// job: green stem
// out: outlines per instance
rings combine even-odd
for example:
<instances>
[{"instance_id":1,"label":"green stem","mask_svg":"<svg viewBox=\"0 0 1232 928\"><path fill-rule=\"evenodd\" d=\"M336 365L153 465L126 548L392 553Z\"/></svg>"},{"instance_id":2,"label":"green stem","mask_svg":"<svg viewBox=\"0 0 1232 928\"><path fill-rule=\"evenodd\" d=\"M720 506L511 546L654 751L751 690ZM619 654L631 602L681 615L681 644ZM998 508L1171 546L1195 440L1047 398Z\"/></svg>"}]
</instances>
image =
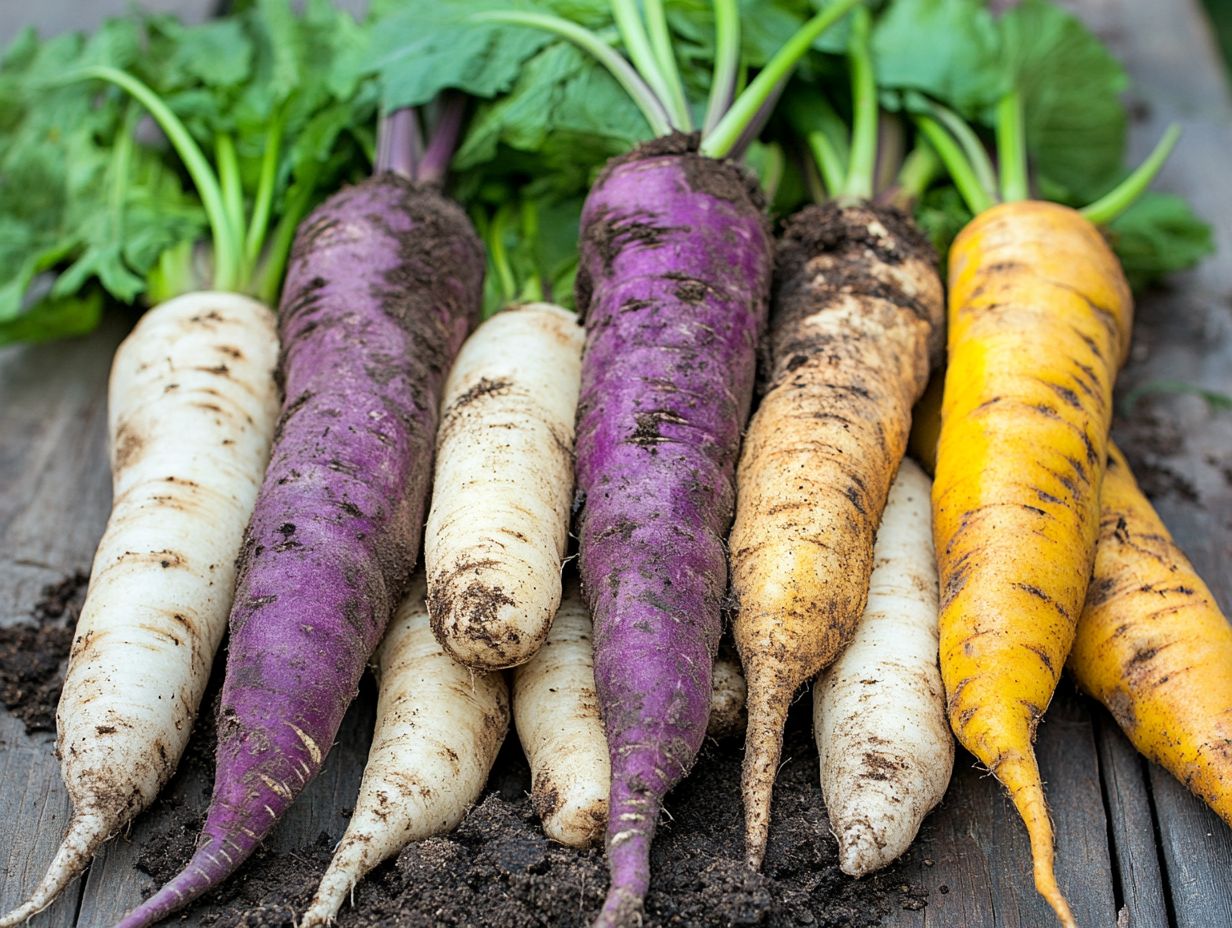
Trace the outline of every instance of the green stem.
<instances>
[{"instance_id":1,"label":"green stem","mask_svg":"<svg viewBox=\"0 0 1232 928\"><path fill-rule=\"evenodd\" d=\"M243 189L238 158L233 138L228 133L219 133L215 138L215 161L218 167L220 184L229 219L232 234L237 242L243 242L245 222Z\"/></svg>"},{"instance_id":2,"label":"green stem","mask_svg":"<svg viewBox=\"0 0 1232 928\"><path fill-rule=\"evenodd\" d=\"M710 92L703 124L703 133L710 133L721 119L733 99L740 76L740 22L738 0L714 0L715 28L715 60Z\"/></svg>"},{"instance_id":3,"label":"green stem","mask_svg":"<svg viewBox=\"0 0 1232 928\"><path fill-rule=\"evenodd\" d=\"M277 169L285 122L283 110L279 109L273 118L267 131L258 184L253 210L245 238L245 262L248 270L256 266L268 229L277 177Z\"/></svg>"},{"instance_id":4,"label":"green stem","mask_svg":"<svg viewBox=\"0 0 1232 928\"><path fill-rule=\"evenodd\" d=\"M203 153L182 122L147 85L123 71L109 66L98 65L85 68L79 73L82 78L95 78L112 83L129 93L148 110L170 141L181 159L201 198L211 229L214 241L215 267L213 286L220 290L233 290L239 280L240 244L232 235L227 211L218 179Z\"/></svg>"},{"instance_id":5,"label":"green stem","mask_svg":"<svg viewBox=\"0 0 1232 928\"><path fill-rule=\"evenodd\" d=\"M807 53L817 38L863 0L836 0L810 20L785 43L736 100L712 131L704 135L700 148L702 154L712 158L721 158L727 155L740 138L745 128L781 82L785 82L801 57Z\"/></svg>"},{"instance_id":6,"label":"green stem","mask_svg":"<svg viewBox=\"0 0 1232 928\"><path fill-rule=\"evenodd\" d=\"M667 109L674 128L678 128L679 113L673 111L670 101L670 92L667 81L661 71L640 16L637 0L610 0L615 21L629 58L639 74L653 90L656 96Z\"/></svg>"},{"instance_id":7,"label":"green stem","mask_svg":"<svg viewBox=\"0 0 1232 928\"><path fill-rule=\"evenodd\" d=\"M545 268L541 265L537 251L534 246L539 240L539 216L537 208L531 199L523 199L521 205L521 225L523 241L529 244L531 250L535 272L531 279L525 282L519 295L522 302L541 302L551 299L551 283Z\"/></svg>"},{"instance_id":8,"label":"green stem","mask_svg":"<svg viewBox=\"0 0 1232 928\"><path fill-rule=\"evenodd\" d=\"M507 202L493 214L488 231L488 251L500 285L502 304L512 302L516 296L517 284L509 259L504 239L509 213L513 203Z\"/></svg>"},{"instance_id":9,"label":"green stem","mask_svg":"<svg viewBox=\"0 0 1232 928\"><path fill-rule=\"evenodd\" d=\"M293 240L299 224L308 211L316 185L317 176L315 171L302 178L288 195L288 202L281 218L270 236L264 264L254 287L259 299L271 307L275 304Z\"/></svg>"},{"instance_id":10,"label":"green stem","mask_svg":"<svg viewBox=\"0 0 1232 928\"><path fill-rule=\"evenodd\" d=\"M996 109L996 126L997 148L1000 165L1000 187L1002 202L1023 201L1029 197L1029 188L1023 111L1021 97L1017 90L1012 90L999 100Z\"/></svg>"},{"instance_id":11,"label":"green stem","mask_svg":"<svg viewBox=\"0 0 1232 928\"><path fill-rule=\"evenodd\" d=\"M870 47L871 15L866 7L861 6L853 14L851 41L849 53L854 100L851 143L846 177L841 190L843 196L867 200L873 196L873 178L877 147L878 100Z\"/></svg>"},{"instance_id":12,"label":"green stem","mask_svg":"<svg viewBox=\"0 0 1232 928\"><path fill-rule=\"evenodd\" d=\"M816 130L806 135L806 141L818 168L826 194L835 197L842 190L844 174L842 160L832 141L822 130Z\"/></svg>"},{"instance_id":13,"label":"green stem","mask_svg":"<svg viewBox=\"0 0 1232 928\"><path fill-rule=\"evenodd\" d=\"M902 209L907 210L920 199L939 174L943 166L934 149L925 141L921 141L905 158L896 180L897 189L892 199L892 203Z\"/></svg>"},{"instance_id":14,"label":"green stem","mask_svg":"<svg viewBox=\"0 0 1232 928\"><path fill-rule=\"evenodd\" d=\"M919 128L933 148L951 176L958 191L973 214L977 215L992 207L995 202L995 192L982 186L976 173L960 147L946 129L931 117L918 114L915 118Z\"/></svg>"},{"instance_id":15,"label":"green stem","mask_svg":"<svg viewBox=\"0 0 1232 928\"><path fill-rule=\"evenodd\" d=\"M768 204L773 202L785 172L786 160L782 147L777 143L772 142L765 146L765 157L760 182Z\"/></svg>"},{"instance_id":16,"label":"green stem","mask_svg":"<svg viewBox=\"0 0 1232 928\"><path fill-rule=\"evenodd\" d=\"M956 113L947 107L930 100L929 109L932 115L951 132L960 145L984 189L992 191L998 189L997 173L989 156L987 149L971 126Z\"/></svg>"},{"instance_id":17,"label":"green stem","mask_svg":"<svg viewBox=\"0 0 1232 928\"><path fill-rule=\"evenodd\" d=\"M1081 210L1082 214L1095 225L1102 225L1111 222L1133 203L1147 188L1159 172L1180 137L1181 131L1178 125L1172 124L1144 162L1110 192Z\"/></svg>"},{"instance_id":18,"label":"green stem","mask_svg":"<svg viewBox=\"0 0 1232 928\"><path fill-rule=\"evenodd\" d=\"M487 11L471 14L471 22L499 22L536 28L553 33L577 45L589 53L605 66L638 106L654 134L660 136L670 134L673 129L670 118L662 102L632 66L593 32L557 16L526 12L504 11Z\"/></svg>"},{"instance_id":19,"label":"green stem","mask_svg":"<svg viewBox=\"0 0 1232 928\"><path fill-rule=\"evenodd\" d=\"M684 131L692 131L693 125L688 103L675 55L671 36L666 16L663 0L645 0L646 17L652 46L661 73L667 86L667 95L664 99L677 118L679 127Z\"/></svg>"},{"instance_id":20,"label":"green stem","mask_svg":"<svg viewBox=\"0 0 1232 928\"><path fill-rule=\"evenodd\" d=\"M125 109L124 115L109 169L111 171L108 203L116 222L115 234L122 241L124 236L124 207L128 189L128 178L133 147L133 133L136 127L136 109L130 104Z\"/></svg>"}]
</instances>

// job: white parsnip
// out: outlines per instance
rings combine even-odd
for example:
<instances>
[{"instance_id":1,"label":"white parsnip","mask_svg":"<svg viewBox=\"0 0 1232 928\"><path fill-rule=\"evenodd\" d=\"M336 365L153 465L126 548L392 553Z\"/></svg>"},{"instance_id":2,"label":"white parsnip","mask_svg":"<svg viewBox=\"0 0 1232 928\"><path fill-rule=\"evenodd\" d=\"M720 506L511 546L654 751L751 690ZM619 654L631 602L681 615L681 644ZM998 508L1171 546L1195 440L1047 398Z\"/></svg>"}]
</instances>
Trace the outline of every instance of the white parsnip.
<instances>
[{"instance_id":1,"label":"white parsnip","mask_svg":"<svg viewBox=\"0 0 1232 928\"><path fill-rule=\"evenodd\" d=\"M745 710L747 687L738 659L735 655L721 652L715 662L712 677L712 696L707 731L709 737L720 738L738 734L743 731L746 723Z\"/></svg>"},{"instance_id":2,"label":"white parsnip","mask_svg":"<svg viewBox=\"0 0 1232 928\"><path fill-rule=\"evenodd\" d=\"M610 760L594 680L591 618L575 581L570 581L546 641L533 659L515 669L513 680L513 712L518 735L532 770L532 804L549 839L583 849L601 842L606 830L610 784ZM746 685L735 657L721 655L715 662L708 735L721 738L742 729Z\"/></svg>"},{"instance_id":3,"label":"white parsnip","mask_svg":"<svg viewBox=\"0 0 1232 928\"><path fill-rule=\"evenodd\" d=\"M480 326L462 348L447 381L438 436L433 497L426 528L424 559L433 632L457 661L479 670L505 669L528 661L542 645L561 599L560 579L572 503L574 424L579 388L583 331L573 314L550 304L533 303L506 309Z\"/></svg>"},{"instance_id":4,"label":"white parsnip","mask_svg":"<svg viewBox=\"0 0 1232 928\"><path fill-rule=\"evenodd\" d=\"M278 352L274 315L266 306L236 294L203 292L180 296L147 312L115 353L109 385L109 422L114 507L97 550L57 713L57 751L73 811L61 847L27 902L0 919L6 928L45 908L83 870L102 844L151 803L173 772L186 745L228 617L233 592L236 558L266 465L279 405L274 373Z\"/></svg>"},{"instance_id":5,"label":"white parsnip","mask_svg":"<svg viewBox=\"0 0 1232 928\"><path fill-rule=\"evenodd\" d=\"M352 817L299 928L330 924L357 883L376 866L411 842L454 829L480 794L508 729L510 714L509 692L502 673L476 674L453 660L434 638L424 600L425 582L419 573L392 620L375 658L379 691L374 736Z\"/></svg>"},{"instance_id":6,"label":"white parsnip","mask_svg":"<svg viewBox=\"0 0 1232 928\"><path fill-rule=\"evenodd\" d=\"M513 704L516 729L532 770L532 803L548 837L565 845L582 848L600 843L607 825L610 767L607 745L598 704L593 668L592 623L575 581L570 583L545 643L535 657L514 671Z\"/></svg>"},{"instance_id":7,"label":"white parsnip","mask_svg":"<svg viewBox=\"0 0 1232 928\"><path fill-rule=\"evenodd\" d=\"M955 749L945 715L944 693L938 667L938 579L931 534L930 481L916 464L904 458L891 490L877 535L867 606L849 648L818 680L814 688L814 729L820 757L822 787L832 828L839 841L841 870L857 878L887 865L908 848L926 814L942 799L950 779Z\"/></svg>"}]
</instances>

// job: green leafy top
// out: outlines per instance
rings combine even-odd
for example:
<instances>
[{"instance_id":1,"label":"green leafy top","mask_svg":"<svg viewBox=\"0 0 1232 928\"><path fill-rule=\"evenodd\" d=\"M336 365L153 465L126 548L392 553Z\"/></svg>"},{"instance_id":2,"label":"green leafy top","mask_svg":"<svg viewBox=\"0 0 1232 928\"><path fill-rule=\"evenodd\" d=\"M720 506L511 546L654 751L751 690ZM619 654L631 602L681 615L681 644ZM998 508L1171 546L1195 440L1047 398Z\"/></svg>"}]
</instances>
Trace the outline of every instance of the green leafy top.
<instances>
[{"instance_id":1,"label":"green leafy top","mask_svg":"<svg viewBox=\"0 0 1232 928\"><path fill-rule=\"evenodd\" d=\"M0 63L0 342L51 338L88 331L97 321L104 292L124 302L154 300L210 285L251 293L269 302L275 297L295 226L324 190L336 185L372 148L370 121L375 105L375 85L356 77L345 61L363 41L360 26L325 0L310 0L303 15L294 15L287 0L258 0L228 18L188 27L169 17L135 14L108 22L90 39L70 34L41 42L32 32L17 39Z\"/></svg>"},{"instance_id":2,"label":"green leafy top","mask_svg":"<svg viewBox=\"0 0 1232 928\"><path fill-rule=\"evenodd\" d=\"M1171 130L1142 168L1130 173L1124 166L1128 118L1122 96L1129 83L1123 68L1078 18L1046 0L1025 0L996 17L978 0L894 0L875 25L872 42L883 105L910 113L950 170L961 197L935 191L920 202L918 216L943 249L968 216L1001 199L1017 199L1034 193L1084 210L1090 219L1104 226L1131 279L1138 287L1167 272L1187 267L1211 250L1209 229L1180 199L1144 192L1177 138ZM968 122L978 131L994 131L1001 181L993 179L993 166Z\"/></svg>"}]
</instances>

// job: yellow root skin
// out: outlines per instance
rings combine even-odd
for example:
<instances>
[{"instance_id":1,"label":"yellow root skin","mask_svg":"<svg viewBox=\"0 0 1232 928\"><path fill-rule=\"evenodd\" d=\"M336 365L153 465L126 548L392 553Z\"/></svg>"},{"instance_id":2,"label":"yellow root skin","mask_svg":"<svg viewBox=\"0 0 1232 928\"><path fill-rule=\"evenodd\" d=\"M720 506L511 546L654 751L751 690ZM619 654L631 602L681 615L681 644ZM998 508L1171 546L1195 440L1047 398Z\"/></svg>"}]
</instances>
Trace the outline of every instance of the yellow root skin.
<instances>
[{"instance_id":1,"label":"yellow root skin","mask_svg":"<svg viewBox=\"0 0 1232 928\"><path fill-rule=\"evenodd\" d=\"M1094 573L1068 665L1081 687L1107 706L1136 748L1175 776L1232 826L1232 629L1210 591L1172 539L1156 512L1138 487L1124 458L1116 447L1111 448L1101 499L1103 507Z\"/></svg>"},{"instance_id":2,"label":"yellow root skin","mask_svg":"<svg viewBox=\"0 0 1232 928\"><path fill-rule=\"evenodd\" d=\"M975 218L955 241L950 258L949 366L945 383L933 498L934 530L941 584L940 659L951 724L961 743L1007 785L1028 829L1036 862L1036 884L1066 926L1074 924L1052 874L1052 833L1031 748L1036 723L1049 703L1072 643L1093 562L1099 515L1099 493L1108 441L1113 379L1128 347L1132 315L1130 293L1118 262L1094 226L1074 210L1054 204L1030 201L999 205Z\"/></svg>"},{"instance_id":3,"label":"yellow root skin","mask_svg":"<svg viewBox=\"0 0 1232 928\"><path fill-rule=\"evenodd\" d=\"M732 586L738 606L733 618L733 633L746 674L748 719L742 789L745 800L747 862L760 867L768 835L771 796L788 708L798 688L832 662L849 642L866 605L876 529L909 434L911 408L926 385L933 348L939 354L944 307L940 282L931 253L911 249L868 207L841 209L844 226L899 254L898 261L885 260L873 247L822 250L782 277L771 326L772 367L769 386L745 437L737 477L737 507L730 539ZM807 224L807 213L792 222Z\"/></svg>"}]
</instances>

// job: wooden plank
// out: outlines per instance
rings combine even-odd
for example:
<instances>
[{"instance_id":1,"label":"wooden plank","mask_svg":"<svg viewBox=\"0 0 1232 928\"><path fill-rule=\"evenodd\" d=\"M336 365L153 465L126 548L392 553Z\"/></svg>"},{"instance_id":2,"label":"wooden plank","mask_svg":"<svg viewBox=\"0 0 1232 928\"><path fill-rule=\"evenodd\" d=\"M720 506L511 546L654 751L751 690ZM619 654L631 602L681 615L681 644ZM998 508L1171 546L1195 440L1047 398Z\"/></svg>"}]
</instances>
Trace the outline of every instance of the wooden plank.
<instances>
[{"instance_id":1,"label":"wooden plank","mask_svg":"<svg viewBox=\"0 0 1232 928\"><path fill-rule=\"evenodd\" d=\"M1150 764L1150 775L1167 875L1167 880L1177 928L1226 928L1232 924L1232 844L1228 826L1163 769Z\"/></svg>"},{"instance_id":2,"label":"wooden plank","mask_svg":"<svg viewBox=\"0 0 1232 928\"><path fill-rule=\"evenodd\" d=\"M27 621L43 587L79 569L87 570L110 507L110 477L106 457L105 384L112 354L128 327L127 314L111 313L94 335L51 345L12 347L0 350L0 436L0 485L6 489L0 497L0 624ZM0 911L19 904L42 874L58 844L69 810L50 734L26 735L23 726L0 708L0 831L4 839L0 849ZM81 885L76 886L30 924L36 928L72 925Z\"/></svg>"},{"instance_id":3,"label":"wooden plank","mask_svg":"<svg viewBox=\"0 0 1232 928\"><path fill-rule=\"evenodd\" d=\"M917 843L902 866L903 881L920 885L929 892L925 909L893 911L884 924L889 928L1035 928L1056 922L1051 910L1033 888L1029 845L1025 831L1003 788L990 776L975 766L972 756L960 751L955 763L954 778L944 801L926 822ZM1111 860L1096 750L1089 714L1067 683L1063 684L1039 728L1037 751L1057 834L1057 868L1059 881L1081 925L1112 926L1116 917Z\"/></svg>"},{"instance_id":4,"label":"wooden plank","mask_svg":"<svg viewBox=\"0 0 1232 928\"><path fill-rule=\"evenodd\" d=\"M6 488L0 498L0 624L27 620L42 588L78 570L88 570L110 506L110 476L106 453L106 384L112 354L128 327L125 315L113 312L94 335L50 345L0 349L0 429L0 486Z\"/></svg>"},{"instance_id":5,"label":"wooden plank","mask_svg":"<svg viewBox=\"0 0 1232 928\"><path fill-rule=\"evenodd\" d=\"M1131 151L1140 159L1170 122L1179 122L1185 133L1159 180L1159 188L1183 195L1214 224L1217 255L1141 302L1137 320L1138 344L1122 377L1123 389L1161 380L1183 381L1232 396L1232 317L1227 306L1232 280L1232 182L1224 168L1232 142L1232 101L1223 67L1198 0L1159 4L1120 0L1076 0L1072 4L1112 46L1133 76L1136 120L1131 129ZM1232 415L1215 410L1197 396L1153 396L1115 431L1134 463L1149 469L1159 512L1227 612L1232 606L1232 435ZM1164 881L1170 892L1177 925L1187 928L1232 925L1232 831L1163 771L1152 766L1149 776L1165 864ZM1145 436L1133 421L1144 413L1162 425Z\"/></svg>"},{"instance_id":6,"label":"wooden plank","mask_svg":"<svg viewBox=\"0 0 1232 928\"><path fill-rule=\"evenodd\" d=\"M1160 860L1160 850L1157 845L1145 761L1129 743L1110 716L1091 700L1086 703L1095 717L1096 741L1105 796L1105 807L1113 837L1114 862L1120 891L1118 903L1127 913L1128 923L1136 928L1166 928L1169 924Z\"/></svg>"}]
</instances>

